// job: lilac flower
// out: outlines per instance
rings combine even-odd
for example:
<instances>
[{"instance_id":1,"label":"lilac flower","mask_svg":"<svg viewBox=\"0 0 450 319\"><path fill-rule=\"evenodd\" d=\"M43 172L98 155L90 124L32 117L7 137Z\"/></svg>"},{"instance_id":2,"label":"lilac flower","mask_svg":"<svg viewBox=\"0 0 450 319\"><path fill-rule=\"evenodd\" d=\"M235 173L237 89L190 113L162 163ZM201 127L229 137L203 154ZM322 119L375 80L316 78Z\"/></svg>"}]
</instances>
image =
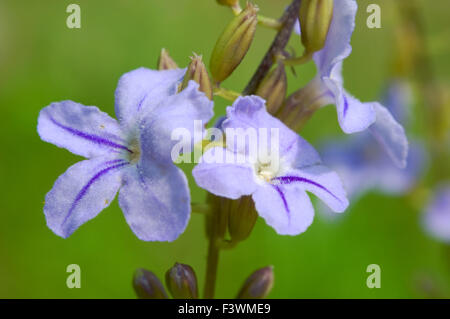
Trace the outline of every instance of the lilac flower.
<instances>
[{"instance_id":1,"label":"lilac flower","mask_svg":"<svg viewBox=\"0 0 450 319\"><path fill-rule=\"evenodd\" d=\"M173 142L170 135L173 128L184 127L194 131L193 119L208 121L212 116L212 103L197 89L198 85L191 81L186 89L177 94L177 85L184 76L185 70L156 71L141 68L125 74L120 78L115 95L115 109L119 122L113 119L93 106L86 106L70 101L55 102L43 109L40 113L38 121L38 133L43 140L67 149L73 153L88 158L72 166L58 178L52 189L46 196L44 210L49 228L58 235L65 238L69 236L81 225L94 217L111 203L120 188L119 204L123 211L127 222L138 238L148 241L171 241L177 238L184 230L188 222L190 209L190 199L187 181L182 171L172 163L170 153Z\"/></svg>"},{"instance_id":2,"label":"lilac flower","mask_svg":"<svg viewBox=\"0 0 450 319\"><path fill-rule=\"evenodd\" d=\"M355 20L357 8L356 0L335 0L332 19L326 41L323 49L312 54L317 68L317 75L303 90L308 92L309 103L323 106L335 103L337 111L339 124L345 133L353 133L365 130L376 121L377 123L373 128L375 133L382 142L395 147L392 155L397 156L395 160L405 166L407 151L407 144L401 135L400 129L396 126L389 126L385 121L392 125L391 116L384 106L376 102L362 103L346 91L343 87L342 68L343 60L350 55L352 49L350 42L355 25ZM299 24L295 28L296 32L300 33Z\"/></svg>"},{"instance_id":3,"label":"lilac flower","mask_svg":"<svg viewBox=\"0 0 450 319\"><path fill-rule=\"evenodd\" d=\"M223 122L222 127L226 133L227 148L215 147L206 151L202 157L200 163L193 169L193 176L199 186L218 196L236 199L242 196L251 195L257 211L262 218L280 234L296 235L304 232L312 222L314 214L314 210L306 191L313 193L321 199L333 210L337 212L343 212L349 204L340 180L337 174L322 165L318 154L311 145L277 119L271 116L265 109L264 100L256 96L238 98L232 106L227 108L227 119ZM265 138L272 140L272 130L277 130L279 137L277 141L279 157L269 162L259 154L255 157L249 151L251 144L244 147L238 147L231 142L228 133L230 129L239 130L258 130L258 143L266 143ZM271 135L263 136L261 129L271 130ZM212 158L221 160L211 161Z\"/></svg>"},{"instance_id":4,"label":"lilac flower","mask_svg":"<svg viewBox=\"0 0 450 319\"><path fill-rule=\"evenodd\" d=\"M426 158L424 148L420 142L415 141L410 145L409 154L405 155L408 150L408 143L403 128L388 111L383 108L375 123L370 126L368 132L362 132L344 141L335 141L326 143L321 150L325 163L337 171L343 179L347 191L350 197L354 199L370 190L377 190L383 193L391 195L403 194L413 187L424 167ZM384 103L397 114L406 114L411 101L410 92L406 83L395 80L388 87Z\"/></svg>"},{"instance_id":5,"label":"lilac flower","mask_svg":"<svg viewBox=\"0 0 450 319\"><path fill-rule=\"evenodd\" d=\"M426 230L431 236L442 241L450 244L450 185L445 185L438 188L433 198L429 204L426 208L425 214L423 216L423 223Z\"/></svg>"}]
</instances>

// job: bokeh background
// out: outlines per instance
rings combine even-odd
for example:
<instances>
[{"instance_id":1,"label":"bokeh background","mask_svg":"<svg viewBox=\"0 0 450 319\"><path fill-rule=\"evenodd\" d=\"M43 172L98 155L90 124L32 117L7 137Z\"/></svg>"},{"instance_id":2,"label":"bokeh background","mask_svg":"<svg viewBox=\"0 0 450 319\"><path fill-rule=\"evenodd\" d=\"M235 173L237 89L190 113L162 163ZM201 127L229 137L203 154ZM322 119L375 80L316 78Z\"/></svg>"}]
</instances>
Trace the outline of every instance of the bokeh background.
<instances>
[{"instance_id":1,"label":"bokeh background","mask_svg":"<svg viewBox=\"0 0 450 319\"><path fill-rule=\"evenodd\" d=\"M114 90L121 74L141 66L154 68L161 48L165 47L180 66L185 66L193 52L204 55L207 62L219 34L232 16L227 8L219 6L212 0L114 0L30 1L0 0L0 7L0 251L0 298L135 298L131 283L133 271L139 267L150 269L162 278L166 270L177 261L189 264L195 269L203 287L207 245L203 230L203 216L194 214L185 233L174 243L150 243L139 241L128 227L116 201L96 218L83 226L68 239L59 238L47 228L42 208L44 197L60 174L80 159L67 151L41 141L36 131L39 110L53 101L69 99L88 105L96 105L113 116ZM297 237L279 236L260 218L251 237L236 248L221 254L217 287L217 297L234 297L242 282L253 270L268 265L274 265L276 282L270 298L423 298L432 296L430 291L439 291L438 296L450 296L450 255L448 247L426 236L419 222L421 212L404 197L389 197L371 192L352 205L344 215L331 221L317 213L315 221L308 231ZM389 76L396 23L391 2L403 0L359 1L356 29L352 38L353 52L345 63L344 75L347 89L364 101L377 99ZM450 69L448 37L450 33L448 18L450 3L445 0L424 1L420 3L437 78L447 82ZM241 91L256 68L274 36L274 31L259 27L253 46L241 66L223 85ZM327 107L317 113L302 132L303 136L313 143L329 138L345 138L337 124L334 107ZM286 0L255 0L264 15L278 17L290 1ZM382 9L382 29L367 29L365 22L367 17L366 8L370 3L378 3ZM81 5L82 29L67 29L66 24L66 8L71 2ZM66 266L73 263L80 265L82 277L81 289L67 289L66 284ZM368 289L366 285L366 266L373 263L381 265L381 289ZM314 65L297 68L297 77L289 75L291 92L308 81L314 75ZM205 199L205 192L197 188L190 177L193 200L199 202ZM215 109L217 115L223 114L227 102L217 97ZM421 135L420 112L416 112L417 128L411 135ZM301 52L300 41L294 38L290 45Z\"/></svg>"}]
</instances>

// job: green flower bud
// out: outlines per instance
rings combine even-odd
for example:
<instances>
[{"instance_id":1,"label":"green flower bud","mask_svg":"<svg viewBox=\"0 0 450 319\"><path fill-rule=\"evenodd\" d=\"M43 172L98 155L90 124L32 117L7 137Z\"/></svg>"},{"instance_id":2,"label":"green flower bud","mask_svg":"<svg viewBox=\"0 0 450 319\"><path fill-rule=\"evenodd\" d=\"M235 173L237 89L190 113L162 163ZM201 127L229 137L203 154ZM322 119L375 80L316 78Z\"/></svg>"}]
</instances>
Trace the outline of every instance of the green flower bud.
<instances>
[{"instance_id":1,"label":"green flower bud","mask_svg":"<svg viewBox=\"0 0 450 319\"><path fill-rule=\"evenodd\" d=\"M228 230L232 241L237 242L245 240L251 233L253 229L257 219L258 215L255 209L253 201L250 196L244 196L239 199L235 200L229 200L230 204L229 210L228 225Z\"/></svg>"},{"instance_id":2,"label":"green flower bud","mask_svg":"<svg viewBox=\"0 0 450 319\"><path fill-rule=\"evenodd\" d=\"M135 291L138 298L143 299L167 299L168 297L163 286L161 282L153 272L143 269L136 269L133 279L133 286Z\"/></svg>"},{"instance_id":3,"label":"green flower bud","mask_svg":"<svg viewBox=\"0 0 450 319\"><path fill-rule=\"evenodd\" d=\"M257 24L257 13L258 9L255 5L248 3L246 8L237 16L235 17L222 33L217 42L212 53L210 61L210 69L214 83L219 83L226 79L235 69L240 64L248 50L253 40Z\"/></svg>"},{"instance_id":4,"label":"green flower bud","mask_svg":"<svg viewBox=\"0 0 450 319\"><path fill-rule=\"evenodd\" d=\"M163 70L176 69L179 67L178 66L174 60L170 57L167 51L163 48L161 51L158 61L158 70Z\"/></svg>"},{"instance_id":5,"label":"green flower bud","mask_svg":"<svg viewBox=\"0 0 450 319\"><path fill-rule=\"evenodd\" d=\"M312 53L318 51L324 47L330 25L332 20L333 12L333 4L334 0L302 0L299 12L299 17L301 28L301 34L302 42L307 53Z\"/></svg>"},{"instance_id":6,"label":"green flower bud","mask_svg":"<svg viewBox=\"0 0 450 319\"><path fill-rule=\"evenodd\" d=\"M287 90L287 78L284 64L279 63L263 80L257 89L255 94L265 99L266 103L267 111L273 115L277 112L283 103L285 99Z\"/></svg>"},{"instance_id":7,"label":"green flower bud","mask_svg":"<svg viewBox=\"0 0 450 319\"><path fill-rule=\"evenodd\" d=\"M198 292L197 279L194 270L190 266L182 264L175 263L175 265L167 271L166 276L166 285L168 288L174 299L194 299L198 298Z\"/></svg>"},{"instance_id":8,"label":"green flower bud","mask_svg":"<svg viewBox=\"0 0 450 319\"><path fill-rule=\"evenodd\" d=\"M193 80L199 84L199 90L205 93L205 94L211 101L213 98L213 89L210 78L206 69L205 65L202 60L202 56L197 56L199 55L194 54L189 65L185 76L181 86L181 90L187 87L189 80Z\"/></svg>"},{"instance_id":9,"label":"green flower bud","mask_svg":"<svg viewBox=\"0 0 450 319\"><path fill-rule=\"evenodd\" d=\"M266 297L270 292L273 286L274 281L273 266L269 266L260 269L252 273L245 282L242 287L236 299L262 299Z\"/></svg>"}]
</instances>

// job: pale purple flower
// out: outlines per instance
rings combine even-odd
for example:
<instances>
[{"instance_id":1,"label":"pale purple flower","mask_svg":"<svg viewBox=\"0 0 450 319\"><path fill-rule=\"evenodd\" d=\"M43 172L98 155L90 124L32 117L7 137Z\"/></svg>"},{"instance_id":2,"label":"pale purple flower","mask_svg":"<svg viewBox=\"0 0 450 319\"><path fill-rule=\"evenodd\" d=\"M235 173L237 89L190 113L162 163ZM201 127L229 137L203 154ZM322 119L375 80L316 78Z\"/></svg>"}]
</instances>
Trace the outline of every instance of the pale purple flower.
<instances>
[{"instance_id":1,"label":"pale purple flower","mask_svg":"<svg viewBox=\"0 0 450 319\"><path fill-rule=\"evenodd\" d=\"M362 131L371 126L378 139L392 149L391 154L400 165L406 165L407 143L402 128L392 124L391 115L382 105L376 102L362 103L345 90L343 86L342 68L343 60L349 56L352 50L350 43L351 37L355 27L355 20L357 9L357 4L355 0L335 0L332 19L326 41L323 49L313 54L313 58L317 68L317 76L304 88L308 96L314 96L312 103L322 106L330 104L336 105L339 124L345 133L353 133ZM301 32L296 26L295 31ZM376 121L377 125L372 125Z\"/></svg>"},{"instance_id":2,"label":"pale purple flower","mask_svg":"<svg viewBox=\"0 0 450 319\"><path fill-rule=\"evenodd\" d=\"M415 141L411 144L408 155L408 143L403 128L385 108L378 110L382 114L377 117L377 121L369 127L368 131L359 133L343 141L337 141L327 142L321 149L324 162L338 172L343 179L345 186L350 198L354 199L370 190L376 190L382 193L393 195L403 194L413 187L423 171L426 163L426 154L422 143ZM387 86L384 103L404 120L411 103L410 91L408 85L396 79Z\"/></svg>"},{"instance_id":3,"label":"pale purple flower","mask_svg":"<svg viewBox=\"0 0 450 319\"><path fill-rule=\"evenodd\" d=\"M437 189L432 199L426 208L423 217L423 223L426 230L431 236L446 243L450 243L450 185L448 184L442 186Z\"/></svg>"},{"instance_id":4,"label":"pale purple flower","mask_svg":"<svg viewBox=\"0 0 450 319\"><path fill-rule=\"evenodd\" d=\"M227 148L215 147L206 151L202 157L200 163L193 169L193 176L199 186L218 196L234 199L247 195L252 197L259 215L280 234L296 235L305 231L312 222L314 214L314 209L306 192L312 192L328 205L333 211L343 212L349 204L338 175L321 164L321 160L318 154L311 145L277 119L273 117L266 111L264 100L256 96L238 98L232 106L227 108L227 118L221 125L226 134ZM249 154L250 145L241 148L231 144L228 133L229 129L258 130L258 143L266 143L265 138L272 141L272 132L263 137L259 129L278 130L278 158L273 159L276 165L272 162L267 162L267 158L251 157L256 154ZM208 160L212 158L223 159L215 162ZM235 160L228 161L229 157Z\"/></svg>"},{"instance_id":5,"label":"pale purple flower","mask_svg":"<svg viewBox=\"0 0 450 319\"><path fill-rule=\"evenodd\" d=\"M43 140L67 149L73 153L88 158L72 166L58 178L52 189L46 196L44 210L48 227L58 235L65 238L69 236L81 225L94 217L111 203L119 189L119 204L129 225L138 238L148 241L173 241L184 231L188 221L190 210L190 199L188 185L185 175L171 160L171 149L175 142L171 140L171 129L182 127L194 131L193 120L208 121L212 116L212 103L197 89L198 85L191 81L186 89L177 94L177 87L186 70L157 71L141 68L123 75L120 79L115 94L115 109L119 122L93 106L86 106L70 101L55 102L43 109L40 113L38 121L38 133Z\"/></svg>"}]
</instances>

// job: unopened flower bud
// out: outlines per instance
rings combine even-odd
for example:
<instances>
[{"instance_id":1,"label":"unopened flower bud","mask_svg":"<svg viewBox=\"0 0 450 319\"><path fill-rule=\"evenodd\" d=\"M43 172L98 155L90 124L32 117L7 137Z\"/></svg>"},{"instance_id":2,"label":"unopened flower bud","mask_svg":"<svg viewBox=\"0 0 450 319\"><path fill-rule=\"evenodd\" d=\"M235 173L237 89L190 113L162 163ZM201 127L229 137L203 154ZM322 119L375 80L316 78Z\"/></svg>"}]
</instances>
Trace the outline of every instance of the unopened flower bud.
<instances>
[{"instance_id":1,"label":"unopened flower bud","mask_svg":"<svg viewBox=\"0 0 450 319\"><path fill-rule=\"evenodd\" d=\"M167 271L166 276L166 284L170 292L175 299L194 299L198 298L198 292L197 279L194 270L190 266L182 264L176 263L175 265Z\"/></svg>"},{"instance_id":2,"label":"unopened flower bud","mask_svg":"<svg viewBox=\"0 0 450 319\"><path fill-rule=\"evenodd\" d=\"M320 50L324 47L327 36L333 15L333 4L334 0L302 0L299 12L299 17L301 28L301 34L302 42L307 53L312 53Z\"/></svg>"},{"instance_id":3,"label":"unopened flower bud","mask_svg":"<svg viewBox=\"0 0 450 319\"><path fill-rule=\"evenodd\" d=\"M143 269L136 269L133 279L133 286L137 296L141 299L167 299L168 297L163 286L161 282L153 272Z\"/></svg>"},{"instance_id":4,"label":"unopened flower bud","mask_svg":"<svg viewBox=\"0 0 450 319\"><path fill-rule=\"evenodd\" d=\"M235 17L222 33L217 42L212 53L210 63L210 69L214 82L219 83L226 79L242 61L250 46L253 40L257 24L257 13L258 9L255 5L248 3L246 8L237 16Z\"/></svg>"},{"instance_id":5,"label":"unopened flower bud","mask_svg":"<svg viewBox=\"0 0 450 319\"><path fill-rule=\"evenodd\" d=\"M228 230L232 241L237 242L245 240L251 233L253 229L257 219L258 215L255 209L253 201L250 196L244 196L236 200L230 201L229 215L228 220Z\"/></svg>"},{"instance_id":6,"label":"unopened flower bud","mask_svg":"<svg viewBox=\"0 0 450 319\"><path fill-rule=\"evenodd\" d=\"M227 6L233 7L239 4L239 0L216 0L219 4Z\"/></svg>"},{"instance_id":7,"label":"unopened flower bud","mask_svg":"<svg viewBox=\"0 0 450 319\"><path fill-rule=\"evenodd\" d=\"M170 57L167 51L163 48L161 51L158 61L158 70L163 70L176 69L179 67L178 66L174 60Z\"/></svg>"},{"instance_id":8,"label":"unopened flower bud","mask_svg":"<svg viewBox=\"0 0 450 319\"><path fill-rule=\"evenodd\" d=\"M189 65L185 76L181 86L181 90L187 87L189 80L193 80L199 84L199 90L205 93L205 94L211 101L213 98L213 89L210 78L206 69L205 65L202 60L202 56L197 56L199 55L194 54Z\"/></svg>"},{"instance_id":9,"label":"unopened flower bud","mask_svg":"<svg viewBox=\"0 0 450 319\"><path fill-rule=\"evenodd\" d=\"M283 103L286 96L287 88L287 78L284 64L279 63L263 80L257 89L255 93L259 96L266 100L267 111L273 115L277 112Z\"/></svg>"},{"instance_id":10,"label":"unopened flower bud","mask_svg":"<svg viewBox=\"0 0 450 319\"><path fill-rule=\"evenodd\" d=\"M266 297L270 292L273 286L274 280L273 267L269 266L260 269L252 273L245 282L242 287L237 297L239 299L262 299Z\"/></svg>"}]
</instances>

